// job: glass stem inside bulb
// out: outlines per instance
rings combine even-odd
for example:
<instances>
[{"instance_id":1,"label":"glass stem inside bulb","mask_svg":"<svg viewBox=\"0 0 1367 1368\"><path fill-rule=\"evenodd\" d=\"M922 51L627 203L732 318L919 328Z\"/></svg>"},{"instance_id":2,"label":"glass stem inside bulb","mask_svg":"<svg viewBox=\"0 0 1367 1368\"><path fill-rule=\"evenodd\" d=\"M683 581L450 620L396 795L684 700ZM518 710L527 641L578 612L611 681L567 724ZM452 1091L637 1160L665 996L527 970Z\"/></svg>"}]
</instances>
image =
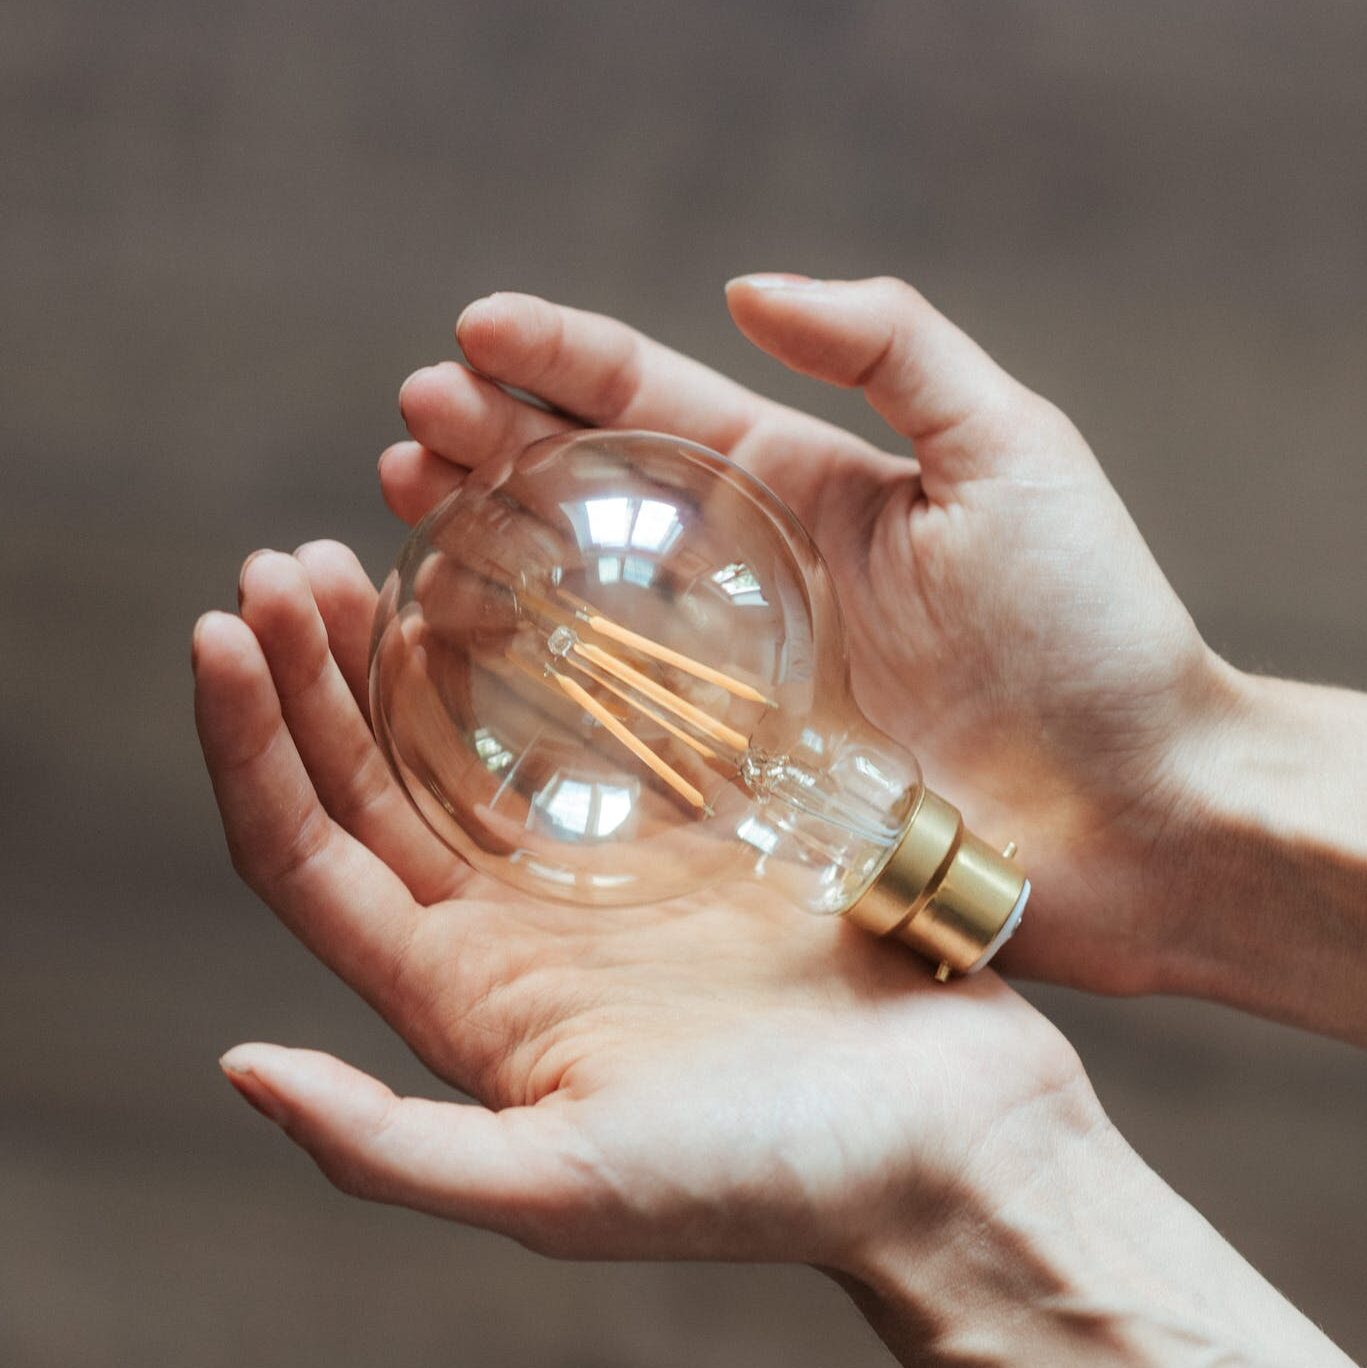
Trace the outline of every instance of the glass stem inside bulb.
<instances>
[{"instance_id":1,"label":"glass stem inside bulb","mask_svg":"<svg viewBox=\"0 0 1367 1368\"><path fill-rule=\"evenodd\" d=\"M808 767L789 758L750 751L743 760L741 775L757 801L738 834L761 851L755 873L803 910L823 914L841 913L860 895L892 853L905 827L899 816L908 794L894 779L890 785L864 755L857 758L865 784L871 776L882 792L860 794L847 773Z\"/></svg>"}]
</instances>

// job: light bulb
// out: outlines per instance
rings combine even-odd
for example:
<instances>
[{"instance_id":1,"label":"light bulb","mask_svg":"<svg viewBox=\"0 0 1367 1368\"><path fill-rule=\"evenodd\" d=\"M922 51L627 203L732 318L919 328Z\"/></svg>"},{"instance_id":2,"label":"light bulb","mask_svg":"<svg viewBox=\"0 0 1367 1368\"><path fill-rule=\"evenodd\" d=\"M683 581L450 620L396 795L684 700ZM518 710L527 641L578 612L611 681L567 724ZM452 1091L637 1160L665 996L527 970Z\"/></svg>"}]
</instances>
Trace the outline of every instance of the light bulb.
<instances>
[{"instance_id":1,"label":"light bulb","mask_svg":"<svg viewBox=\"0 0 1367 1368\"><path fill-rule=\"evenodd\" d=\"M956 809L925 788L915 757L865 719L851 698L843 623L829 571L798 520L764 484L720 455L688 441L646 432L592 431L555 436L477 466L413 531L382 591L373 637L370 687L375 734L395 774L432 830L471 866L540 898L600 905L652 903L738 879L758 880L789 903L816 914L846 914L876 934L895 934L939 964L939 976L978 969L1016 928L1030 887L1015 865L966 831Z\"/></svg>"}]
</instances>

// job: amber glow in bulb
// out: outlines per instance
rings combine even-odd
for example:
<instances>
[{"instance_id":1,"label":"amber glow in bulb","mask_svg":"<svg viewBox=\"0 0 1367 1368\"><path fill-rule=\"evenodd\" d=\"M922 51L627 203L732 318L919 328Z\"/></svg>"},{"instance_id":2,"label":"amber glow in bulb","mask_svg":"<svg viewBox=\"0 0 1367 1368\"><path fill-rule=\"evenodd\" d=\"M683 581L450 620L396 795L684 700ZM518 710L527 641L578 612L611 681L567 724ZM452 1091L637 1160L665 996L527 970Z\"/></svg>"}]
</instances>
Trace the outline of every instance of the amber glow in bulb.
<instances>
[{"instance_id":1,"label":"amber glow in bulb","mask_svg":"<svg viewBox=\"0 0 1367 1368\"><path fill-rule=\"evenodd\" d=\"M601 905L646 904L741 879L754 880L811 914L847 914L876 933L899 935L948 971L971 971L987 961L1018 922L1030 886L1012 863L965 831L955 809L924 788L914 756L863 718L850 694L842 620L829 573L805 530L767 487L716 453L677 438L642 432L583 432L556 436L480 466L414 530L382 592L372 644L371 693L375 733L395 774L433 831L473 867L541 898Z\"/></svg>"}]
</instances>

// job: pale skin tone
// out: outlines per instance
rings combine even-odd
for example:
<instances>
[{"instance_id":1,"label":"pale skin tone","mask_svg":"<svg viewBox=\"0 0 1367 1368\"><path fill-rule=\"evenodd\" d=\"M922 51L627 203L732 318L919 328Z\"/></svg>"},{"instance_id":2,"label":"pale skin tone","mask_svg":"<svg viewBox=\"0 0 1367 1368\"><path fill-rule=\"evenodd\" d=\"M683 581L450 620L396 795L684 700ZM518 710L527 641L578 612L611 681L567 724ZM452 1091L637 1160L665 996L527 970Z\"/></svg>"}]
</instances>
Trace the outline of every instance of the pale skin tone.
<instances>
[{"instance_id":1,"label":"pale skin tone","mask_svg":"<svg viewBox=\"0 0 1367 1368\"><path fill-rule=\"evenodd\" d=\"M366 648L375 592L353 556L332 542L252 557L242 571L240 616L208 614L195 629L196 715L236 868L297 934L383 1014L438 1076L473 1095L476 1106L402 1097L331 1057L276 1046L242 1045L224 1057L229 1078L347 1190L503 1231L543 1251L577 1257L781 1259L815 1263L841 1279L903 1362L1130 1362L1344 1360L1126 1149L1099 1109L1072 1050L1050 1024L990 973L940 989L908 952L741 891L622 913L542 905L472 873L430 835L385 770L365 721ZM400 401L412 438L384 454L380 477L390 507L411 522L457 482L460 468L567 426L646 427L680 434L725 452L772 485L810 529L830 564L848 614L855 693L875 722L907 743L985 836L1017 839L1038 891L1008 967L1104 992L1195 991L1358 1040L1367 1039L1364 994L1362 699L1243 678L1208 651L1077 431L903 284L764 277L732 282L727 301L744 334L798 371L863 390L918 463L764 399L612 321L520 295L494 295L465 311L457 332L471 369L449 361L410 377ZM1232 914L1268 905L1296 919L1306 967L1267 984L1259 971L1286 932L1273 913ZM556 414L517 402L503 385L537 394ZM1324 761L1297 789L1307 750Z\"/></svg>"}]
</instances>

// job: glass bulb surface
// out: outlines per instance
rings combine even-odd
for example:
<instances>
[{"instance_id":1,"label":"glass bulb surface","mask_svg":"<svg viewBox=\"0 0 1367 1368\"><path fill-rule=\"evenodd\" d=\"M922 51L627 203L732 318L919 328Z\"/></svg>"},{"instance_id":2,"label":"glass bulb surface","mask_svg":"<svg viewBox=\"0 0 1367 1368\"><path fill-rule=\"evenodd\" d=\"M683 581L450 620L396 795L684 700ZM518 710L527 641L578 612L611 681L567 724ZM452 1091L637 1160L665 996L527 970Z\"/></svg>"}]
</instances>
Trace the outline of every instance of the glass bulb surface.
<instances>
[{"instance_id":1,"label":"glass bulb surface","mask_svg":"<svg viewBox=\"0 0 1367 1368\"><path fill-rule=\"evenodd\" d=\"M372 646L371 693L375 733L394 771L433 831L474 867L539 897L597 904L649 903L738 878L757 878L807 912L839 913L854 903L892 856L923 793L915 758L864 719L850 696L843 625L827 569L804 529L768 487L717 454L685 440L651 433L593 431L556 436L480 466L413 531L381 595Z\"/></svg>"}]
</instances>

